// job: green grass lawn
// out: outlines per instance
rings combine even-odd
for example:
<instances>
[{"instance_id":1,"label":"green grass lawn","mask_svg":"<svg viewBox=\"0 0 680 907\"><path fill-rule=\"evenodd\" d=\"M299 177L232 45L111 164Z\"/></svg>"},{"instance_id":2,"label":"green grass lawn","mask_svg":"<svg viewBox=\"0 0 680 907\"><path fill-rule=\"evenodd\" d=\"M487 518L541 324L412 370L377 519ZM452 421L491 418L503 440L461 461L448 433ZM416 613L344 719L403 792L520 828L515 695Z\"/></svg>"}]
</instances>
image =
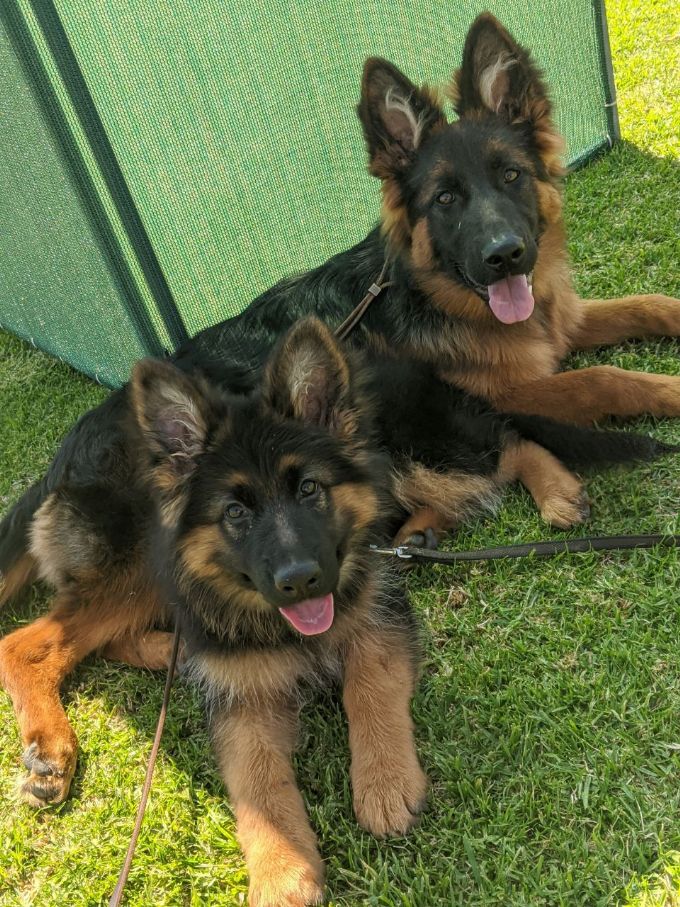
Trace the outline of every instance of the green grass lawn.
<instances>
[{"instance_id":1,"label":"green grass lawn","mask_svg":"<svg viewBox=\"0 0 680 907\"><path fill-rule=\"evenodd\" d=\"M328 868L328 888L332 905L464 905L468 907L592 907L617 904L632 907L680 906L680 554L667 550L414 571L407 582L424 628L427 657L415 707L419 748L433 788L421 827L407 839L380 843L358 829L351 811L346 733L338 702L329 694L307 708L295 765ZM35 813L11 800L21 749L8 697L0 692L0 905L52 907L101 904L111 892L129 837L162 692L162 677L90 659L69 679L65 692L68 714L80 738L81 756L71 799L60 808ZM586 297L658 290L680 296L678 253L680 194L678 75L679 6L675 0L608 0L624 144L568 180L567 213L578 287ZM180 681L176 688L126 903L134 907L242 905L247 885L231 814L210 754L199 699ZM80 413L105 397L105 391L7 335L0 335L0 506L3 511L46 466L60 438ZM594 507L587 533L680 532L680 459L589 478ZM509 494L497 518L468 527L457 540L464 547L537 538L546 534L526 493ZM578 356L577 363L601 362L680 375L679 343L672 340L624 345L606 353ZM26 607L1 615L3 632L22 624L45 607L38 592ZM680 442L680 426L644 423L657 436Z\"/></svg>"}]
</instances>

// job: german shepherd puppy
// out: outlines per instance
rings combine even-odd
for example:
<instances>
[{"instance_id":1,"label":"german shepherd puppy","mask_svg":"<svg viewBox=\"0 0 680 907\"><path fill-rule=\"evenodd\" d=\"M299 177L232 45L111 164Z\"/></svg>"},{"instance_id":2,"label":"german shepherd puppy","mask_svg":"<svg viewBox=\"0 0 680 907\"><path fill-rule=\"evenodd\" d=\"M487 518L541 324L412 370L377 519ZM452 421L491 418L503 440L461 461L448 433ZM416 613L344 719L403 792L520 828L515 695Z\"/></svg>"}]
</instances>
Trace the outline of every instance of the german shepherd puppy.
<instances>
[{"instance_id":1,"label":"german shepherd puppy","mask_svg":"<svg viewBox=\"0 0 680 907\"><path fill-rule=\"evenodd\" d=\"M108 654L151 665L166 659L165 636L150 629L169 615L165 601L176 602L188 671L206 692L211 735L219 767L231 797L250 876L250 903L259 907L317 904L323 899L323 864L290 766L301 687L341 679L349 729L354 806L359 823L379 836L404 833L414 824L426 797L426 779L416 755L410 709L419 655L415 623L402 588L368 545L382 539L391 509L389 460L374 442L361 371L354 370L325 326L310 319L291 330L268 363L259 393L233 396L164 362L145 360L136 366L126 394L132 415L120 426L124 443L117 449L96 450L98 431L119 414L104 405L84 425L93 446L71 459L68 478L47 497L33 522L32 547L41 575L57 587L51 612L2 642L0 677L13 698L26 747L24 761L30 773L21 792L35 806L64 799L74 770L76 741L59 701L61 679L88 651L108 645Z\"/></svg>"},{"instance_id":2,"label":"german shepherd puppy","mask_svg":"<svg viewBox=\"0 0 680 907\"><path fill-rule=\"evenodd\" d=\"M535 495L555 515L581 487L563 466L546 481L543 459L551 447L575 462L622 461L655 456L666 449L649 438L562 425L534 416L499 416L486 404L440 379L428 362L342 349L318 319L304 319L291 329L268 360L257 386L246 394L225 390L238 384L241 371L223 363L219 383L164 362L144 361L135 368L131 384L83 417L64 442L45 478L19 500L0 525L0 603L38 574L57 589L50 613L7 636L0 644L0 680L12 697L25 747L23 760L28 772L19 792L34 807L63 801L75 770L77 742L59 699L62 679L91 651L148 668L166 667L171 641L166 631L174 602L185 645L188 670L207 693L211 728L218 760L233 801L251 878L251 904L315 904L321 896L322 866L290 768L298 685L341 675L349 723L355 809L360 822L378 835L405 832L415 820L426 785L414 749L408 708L415 680L417 645L413 620L401 588L369 550L413 511L401 533L422 544L431 543L432 528L447 528L494 503L502 486L524 468Z\"/></svg>"},{"instance_id":3,"label":"german shepherd puppy","mask_svg":"<svg viewBox=\"0 0 680 907\"><path fill-rule=\"evenodd\" d=\"M552 121L550 101L541 75L527 50L519 45L494 17L487 13L477 18L468 32L461 65L447 90L460 119L449 124L435 91L417 87L392 64L379 58L366 61L358 110L368 149L370 172L381 180L383 197L381 225L356 246L296 279L284 281L263 294L240 316L208 329L187 343L180 354L204 365L236 350L236 337L248 336L252 343L271 344L274 333L311 310L331 326L345 318L388 261L387 288L368 310L353 336L358 344L404 352L427 361L452 382L508 411L534 413L585 425L610 416L680 416L680 377L631 372L605 365L560 373L560 363L569 352L640 337L680 335L680 300L660 295L581 301L572 287L565 244L560 183L562 141Z\"/></svg>"},{"instance_id":4,"label":"german shepherd puppy","mask_svg":"<svg viewBox=\"0 0 680 907\"><path fill-rule=\"evenodd\" d=\"M575 429L532 418L513 424L439 379L426 363L346 354L318 319L305 319L291 329L270 357L255 393L234 394L200 376L186 374L169 363L147 360L137 364L128 387L85 416L67 439L37 493L28 492L0 526L0 577L11 584L0 591L2 600L36 572L57 589L50 613L0 642L0 679L13 700L25 747L21 797L35 807L64 800L76 766L77 742L60 702L59 689L66 674L90 651L152 668L167 664L171 635L156 628L169 622L173 608L181 629L187 672L205 692L214 751L231 797L250 875L250 904L262 906L318 904L323 897L323 867L290 764L301 688L340 678L349 725L354 805L359 823L377 835L403 834L414 824L425 799L426 781L415 752L410 707L417 672L418 642L414 619L400 584L368 546L383 541L403 508L421 507L445 491L450 522L491 504L524 448L537 445L519 436L519 427L579 459L650 457L661 450L649 439ZM7 563L30 534L30 569L20 560L18 573ZM410 393L404 396L396 379L406 379Z\"/></svg>"}]
</instances>

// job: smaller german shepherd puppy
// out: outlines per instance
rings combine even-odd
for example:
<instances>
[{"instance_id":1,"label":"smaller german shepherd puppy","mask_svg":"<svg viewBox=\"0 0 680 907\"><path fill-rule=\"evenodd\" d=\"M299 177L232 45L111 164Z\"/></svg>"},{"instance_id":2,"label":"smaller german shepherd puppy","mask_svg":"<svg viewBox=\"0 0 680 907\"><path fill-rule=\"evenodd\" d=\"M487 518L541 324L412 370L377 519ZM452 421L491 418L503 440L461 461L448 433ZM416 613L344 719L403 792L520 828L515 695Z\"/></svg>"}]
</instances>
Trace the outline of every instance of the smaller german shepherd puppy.
<instances>
[{"instance_id":1,"label":"smaller german shepherd puppy","mask_svg":"<svg viewBox=\"0 0 680 907\"><path fill-rule=\"evenodd\" d=\"M218 764L230 794L250 876L250 905L317 904L323 899L323 866L291 767L301 683L317 685L341 676L349 728L355 813L361 825L379 836L404 833L413 825L426 797L426 780L416 755L410 709L416 674L418 648L414 622L403 591L376 562L367 545L382 536L390 510L388 460L369 443L373 435L359 375L353 373L330 333L316 320L305 320L290 332L267 365L261 397L239 398L215 396L169 365L148 361L137 366L132 383L132 401L148 456L149 476L159 501L161 529L155 559L171 576L191 675L207 693L211 734Z\"/></svg>"},{"instance_id":2,"label":"smaller german shepherd puppy","mask_svg":"<svg viewBox=\"0 0 680 907\"><path fill-rule=\"evenodd\" d=\"M424 805L427 783L416 753L410 707L417 672L418 638L404 590L369 544L383 540L392 508L389 459L375 444L361 370L354 370L328 330L314 318L295 325L267 362L259 393L232 395L165 362L146 360L137 365L127 390L132 416L125 424L125 447L107 450L108 474L98 473L99 485L87 485L90 450L82 448L59 487L46 497L32 524L32 552L40 574L58 588L49 614L8 636L0 647L0 678L13 699L25 744L24 762L29 771L21 792L35 806L64 799L75 768L76 741L58 698L63 675L93 648L134 663L158 666L167 660L166 634L150 629L169 618L164 602L175 601L184 641L187 671L206 693L211 736L219 767L229 791L250 877L250 904L259 907L321 903L325 871L291 766L301 687L341 679L349 730L354 807L359 823L378 836L407 833ZM99 409L103 434L112 412Z\"/></svg>"}]
</instances>

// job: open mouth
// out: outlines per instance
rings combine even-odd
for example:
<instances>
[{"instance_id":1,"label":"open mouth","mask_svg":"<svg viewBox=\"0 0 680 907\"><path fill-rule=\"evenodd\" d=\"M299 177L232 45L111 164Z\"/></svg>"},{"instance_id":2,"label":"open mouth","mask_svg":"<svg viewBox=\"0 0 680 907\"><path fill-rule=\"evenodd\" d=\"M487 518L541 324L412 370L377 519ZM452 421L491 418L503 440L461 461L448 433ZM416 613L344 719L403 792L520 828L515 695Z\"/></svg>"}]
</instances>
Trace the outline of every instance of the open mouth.
<instances>
[{"instance_id":1,"label":"open mouth","mask_svg":"<svg viewBox=\"0 0 680 907\"><path fill-rule=\"evenodd\" d=\"M489 305L490 310L501 323L510 324L527 320L533 312L534 306L534 299L532 289L533 271L528 274L509 275L487 286L480 285L456 266L457 273L462 283L472 290Z\"/></svg>"},{"instance_id":2,"label":"open mouth","mask_svg":"<svg viewBox=\"0 0 680 907\"><path fill-rule=\"evenodd\" d=\"M334 600L333 593L321 597L305 600L296 604L279 608L279 612L298 632L305 636L318 635L328 630L333 623L334 615Z\"/></svg>"}]
</instances>

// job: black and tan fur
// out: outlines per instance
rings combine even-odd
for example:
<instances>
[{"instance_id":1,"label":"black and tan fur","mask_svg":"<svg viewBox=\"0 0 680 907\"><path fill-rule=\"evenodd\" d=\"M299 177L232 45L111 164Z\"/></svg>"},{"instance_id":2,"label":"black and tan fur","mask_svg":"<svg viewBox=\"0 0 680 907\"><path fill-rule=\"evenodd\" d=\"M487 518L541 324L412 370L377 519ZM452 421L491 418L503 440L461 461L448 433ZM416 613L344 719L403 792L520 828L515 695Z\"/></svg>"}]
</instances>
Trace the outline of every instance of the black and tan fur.
<instances>
[{"instance_id":1,"label":"black and tan fur","mask_svg":"<svg viewBox=\"0 0 680 907\"><path fill-rule=\"evenodd\" d=\"M546 442L580 458L650 456L658 451L648 439L576 430L538 419L513 422L440 380L426 363L344 352L320 321L303 320L282 339L253 392L234 396L198 373L187 374L168 363L145 361L136 366L130 385L83 418L66 440L36 493L31 490L0 526L0 564L6 581L3 600L37 575L57 590L49 613L0 642L0 679L13 700L25 749L21 796L34 807L63 801L76 768L77 742L60 700L61 681L90 652L156 669L167 665L172 614L181 624L186 672L205 693L215 754L233 803L251 880L252 905L313 904L322 899L324 867L293 776L291 760L301 688L341 680L349 726L353 799L358 822L377 835L404 834L415 822L425 797L426 781L415 752L410 707L417 673L418 645L412 614L398 582L367 546L384 541L409 508L422 508L443 487L449 500L441 512L446 528L492 504L503 484L515 475L520 450L535 443L519 433L539 432ZM319 635L301 636L277 610L310 596L334 595L335 620ZM554 503L571 490L567 483L549 492ZM411 393L403 396L396 378L406 379ZM411 534L432 527L410 525Z\"/></svg>"},{"instance_id":2,"label":"black and tan fur","mask_svg":"<svg viewBox=\"0 0 680 907\"><path fill-rule=\"evenodd\" d=\"M369 60L365 68L359 112L368 146L371 172L381 180L383 191L382 231L346 254L343 266L351 271L350 258L373 256L373 268L386 256L394 261L389 296L367 325L367 343L377 336L433 363L446 378L506 411L535 413L585 425L610 416L631 417L647 413L659 416L680 416L680 378L631 372L605 365L560 373L560 362L572 351L616 343L631 337L672 336L680 335L680 300L658 295L606 300L580 300L573 289L566 251L560 186L562 140L555 128L547 89L530 55L490 14L483 14L469 29L461 67L454 75L447 92L460 119L448 124L439 100L429 88L419 89L387 61ZM483 286L498 276L533 272L534 313L526 321L503 325L491 313ZM491 272L483 260L485 245L498 234L518 237L518 258Z\"/></svg>"},{"instance_id":3,"label":"black and tan fur","mask_svg":"<svg viewBox=\"0 0 680 907\"><path fill-rule=\"evenodd\" d=\"M219 384L166 363L146 361L137 366L130 385L83 418L65 441L43 481L21 499L0 525L1 602L37 575L57 589L50 613L0 641L0 680L12 698L25 748L22 797L34 806L61 802L67 795L76 764L77 741L61 705L59 688L65 676L90 652L152 668L166 666L170 647L168 602L177 602L189 673L208 696L216 754L232 798L251 875L252 904L313 903L321 896L322 865L289 767L299 685L344 676L344 701L349 720L355 810L361 824L378 834L401 833L411 826L425 790L413 745L409 706L415 680L416 652L412 619L402 592L373 559L368 544L383 541L408 517L397 538L431 544L433 535L493 506L504 484L521 477L550 521L566 523L583 500L581 486L547 449L554 449L573 462L620 461L654 456L664 449L649 438L565 426L540 417L500 416L484 403L438 378L432 366L416 359L343 351L320 322L310 318L293 327L277 348L253 391L236 395L222 389L234 384L225 365ZM316 637L299 636L276 608L333 592L336 615L331 627Z\"/></svg>"},{"instance_id":4,"label":"black and tan fur","mask_svg":"<svg viewBox=\"0 0 680 907\"><path fill-rule=\"evenodd\" d=\"M382 539L392 510L389 460L376 443L364 381L320 322L307 320L289 332L268 365L260 392L231 397L196 376L187 376L168 363L145 361L136 366L127 395L132 416L123 428L124 443L108 460L111 472L128 477L116 502L108 488L104 514L98 487L88 486L83 468L49 493L32 521L30 550L39 574L57 588L50 614L8 636L0 645L0 678L12 697L19 718L29 774L21 788L26 801L39 805L64 799L75 768L76 741L58 698L64 675L92 649L151 666L167 659L167 636L153 629L170 616L162 603L173 600L182 631L186 671L205 691L214 750L231 798L250 876L250 904L259 907L321 903L324 867L290 766L301 687L341 682L349 724L353 797L358 821L377 835L403 834L413 825L424 803L427 784L415 751L410 708L417 673L418 641L413 618L401 586L367 546ZM335 618L323 634L303 635L279 612L310 596L333 599Z\"/></svg>"},{"instance_id":5,"label":"black and tan fur","mask_svg":"<svg viewBox=\"0 0 680 907\"><path fill-rule=\"evenodd\" d=\"M9 635L0 645L0 678L14 700L26 749L24 797L38 806L65 798L75 766L76 741L59 701L60 681L89 652L97 650L141 665L160 666L167 660L168 638L156 629L167 622L168 590L151 567L163 542L177 545L179 591L193 605L182 613L190 651L202 652L193 674L235 708L240 696L260 698L263 675L278 689L318 675L317 666L298 673L300 661L281 654L278 624L261 618L256 592L241 589L216 555L223 535L214 520L180 537L198 468L183 475L180 464L202 463L202 435L229 390L229 407L249 406L264 364L280 334L302 315L313 311L330 324L340 323L389 259L390 288L369 310L350 342L366 351L380 376L375 385L377 431L391 459L392 494L408 519L397 539L427 539L428 530L448 529L490 503L503 483L519 479L530 489L547 521L566 527L588 514L582 486L558 461L592 462L653 456L660 448L622 433L615 440L520 414L533 412L583 423L608 415L680 415L680 379L599 368L554 374L567 351L641 335L680 334L680 303L665 297L639 297L613 302L579 302L570 285L560 211L558 144L543 83L526 52L488 14L473 24L453 90L461 120L448 124L434 92L417 89L388 62L373 60L366 65L360 109L373 171L384 183L383 225L355 247L305 275L278 285L254 302L242 315L202 332L175 355L184 380L167 366L168 383L195 401L179 425L181 442L168 459L157 446L151 476L141 465L138 440L140 421L153 453L153 436L144 420L142 379L162 366L142 366L133 382L83 418L66 439L45 478L29 490L0 525L0 602L8 599L39 574L58 590L49 615ZM484 242L484 223L475 214L475 187L480 181L485 202L494 197L514 229L526 231L525 264L533 266L535 313L519 325L498 323L475 288L486 278L469 274L454 218L447 221L431 203L444 193L466 197L475 229L464 229L469 241ZM293 717L287 707L279 714L240 712L216 713L218 759L226 765L236 741L258 729L280 756L276 777L287 786ZM226 675L220 646L201 648L201 634L239 633L240 614L257 614L251 632L277 643L265 674L242 667L236 652ZM388 659L365 627L369 650L356 656L362 665L382 660L410 691L412 679L403 650ZM384 518L366 510L371 497L348 481L333 505L358 521ZM315 846L304 824L300 842L291 837L293 852L302 854L312 892L319 881ZM339 409L324 432L347 431L371 447L354 410ZM257 399L280 416L283 407L269 369L269 395ZM255 445L241 464L241 479L257 466L262 448ZM361 682L344 691L348 714L362 701ZM258 862L256 833L242 834L251 867ZM241 601L244 608L223 613L210 606L221 597ZM301 816L293 787L281 818ZM467 396L461 387L514 414L501 418L485 403ZM159 500L159 537L149 501L150 481ZM347 644L340 614L328 642L338 633L338 652ZM354 599L359 624L374 593ZM342 353L336 356L338 381L352 373ZM247 772L229 781L237 801ZM405 729L408 695L395 704ZM493 175L521 171L506 187ZM300 427L300 415L287 399L288 415ZM325 667L340 664L335 651Z\"/></svg>"},{"instance_id":6,"label":"black and tan fur","mask_svg":"<svg viewBox=\"0 0 680 907\"><path fill-rule=\"evenodd\" d=\"M191 604L201 631L239 636L244 613L236 607L223 612L219 600L242 601L254 629L261 609L261 594L239 582L216 554L226 537L222 514L224 471L246 495L254 474L275 500L280 476L303 468L316 451L312 430L299 424L310 416L299 407L306 394L326 432L345 440L357 463L380 463L380 470L359 481L349 468L344 481L333 483L327 506L382 543L401 525L396 541L436 544L436 534L494 507L504 485L519 478L530 489L547 521L567 526L586 504L580 484L550 451L573 463L621 462L658 455L665 449L653 440L622 432L603 432L563 425L538 416L499 416L486 404L438 378L434 367L417 359L354 351L348 359L318 321L294 329L264 373L265 388L224 398L224 389L238 382L238 368L223 364L219 382L163 364L138 366L133 383L84 416L63 443L44 479L21 498L0 525L0 602L5 602L36 576L57 589L50 613L0 642L0 679L14 702L26 751L24 757L29 774L22 787L24 798L35 805L61 801L67 794L76 762L76 742L60 704L59 689L64 677L92 650L136 665L163 667L171 644L157 628L167 624L169 592L157 579L154 556L155 518L150 501L152 489L157 499L161 536L184 518L184 533L176 541L177 558L202 588ZM323 350L335 351L335 388L357 384L352 399L333 408L313 390L327 388L310 339L304 347L305 329ZM147 413L162 389L164 407L172 414L173 397L194 402L169 424L180 434L169 458ZM202 455L206 431L217 421L225 450L232 444L239 468L223 467ZM250 574L267 569L270 534L264 533L252 543ZM213 506L212 519L206 519L206 504L193 524L186 521L201 481ZM269 417L258 429L235 427L236 413L243 423L266 404ZM263 617L261 632L269 644L284 638L284 627ZM275 415L286 412L294 429L290 450ZM332 450L321 449L315 460L321 475L330 468ZM140 453L140 426L152 455L150 471ZM270 660L270 672L288 671L287 655ZM185 621L184 634L192 640L193 624ZM274 467L261 453L276 451ZM308 537L317 537L321 529L309 526ZM298 392L292 403L289 388L294 381Z\"/></svg>"}]
</instances>

